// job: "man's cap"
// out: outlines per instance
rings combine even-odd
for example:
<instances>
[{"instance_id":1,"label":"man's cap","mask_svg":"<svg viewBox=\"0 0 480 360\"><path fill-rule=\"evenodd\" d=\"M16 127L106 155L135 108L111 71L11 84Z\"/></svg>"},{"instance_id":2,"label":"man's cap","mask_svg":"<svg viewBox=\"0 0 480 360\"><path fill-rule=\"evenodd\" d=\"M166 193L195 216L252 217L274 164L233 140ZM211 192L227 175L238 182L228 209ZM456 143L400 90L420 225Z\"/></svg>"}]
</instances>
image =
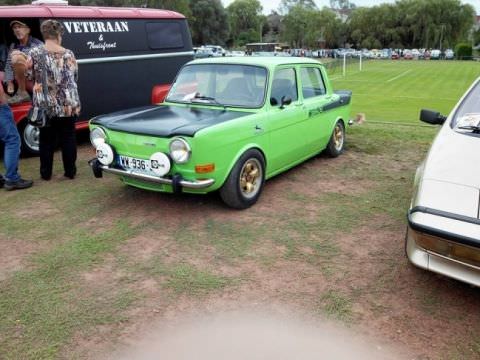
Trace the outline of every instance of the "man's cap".
<instances>
[{"instance_id":1,"label":"man's cap","mask_svg":"<svg viewBox=\"0 0 480 360\"><path fill-rule=\"evenodd\" d=\"M19 20L14 20L10 22L10 27L12 27L16 24L18 24L24 27L30 27L27 24Z\"/></svg>"}]
</instances>

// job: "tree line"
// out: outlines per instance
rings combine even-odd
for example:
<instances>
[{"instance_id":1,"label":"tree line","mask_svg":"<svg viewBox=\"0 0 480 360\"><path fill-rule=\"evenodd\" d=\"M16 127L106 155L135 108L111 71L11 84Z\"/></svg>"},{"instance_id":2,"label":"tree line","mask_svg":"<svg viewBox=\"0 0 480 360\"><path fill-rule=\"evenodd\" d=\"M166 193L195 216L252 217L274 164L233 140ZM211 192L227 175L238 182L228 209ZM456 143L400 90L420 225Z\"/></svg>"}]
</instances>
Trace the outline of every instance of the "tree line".
<instances>
[{"instance_id":1,"label":"tree line","mask_svg":"<svg viewBox=\"0 0 480 360\"><path fill-rule=\"evenodd\" d=\"M194 44L219 44L231 47L240 47L250 42L284 42L295 48L316 48L320 47L333 48L349 46L357 48L441 48L454 47L458 42L480 43L480 29L474 30L475 18L475 9L470 5L462 4L460 0L399 0L394 4L383 4L371 7L357 7L351 0L330 0L330 7L318 8L313 0L282 0L278 10L272 12L267 16L263 15L261 3L257 0L235 0L225 8L220 0L69 0L70 5L110 6L159 8L180 12L188 18ZM13 4L29 4L31 0L0 0L0 5Z\"/></svg>"}]
</instances>

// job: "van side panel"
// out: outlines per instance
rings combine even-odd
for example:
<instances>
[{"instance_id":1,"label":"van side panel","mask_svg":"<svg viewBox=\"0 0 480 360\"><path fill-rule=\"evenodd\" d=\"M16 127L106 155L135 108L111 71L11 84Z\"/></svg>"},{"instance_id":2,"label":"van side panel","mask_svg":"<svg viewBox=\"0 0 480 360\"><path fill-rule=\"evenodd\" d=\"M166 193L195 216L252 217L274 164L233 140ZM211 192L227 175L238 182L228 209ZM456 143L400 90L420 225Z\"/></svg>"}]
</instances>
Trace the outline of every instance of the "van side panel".
<instances>
[{"instance_id":1,"label":"van side panel","mask_svg":"<svg viewBox=\"0 0 480 360\"><path fill-rule=\"evenodd\" d=\"M79 91L82 104L81 120L87 120L94 116L127 108L150 104L152 89L155 85L172 83L179 69L193 57L191 38L186 19L85 19L73 18L71 19L58 19L64 24L65 30L63 45L75 53L79 66Z\"/></svg>"}]
</instances>

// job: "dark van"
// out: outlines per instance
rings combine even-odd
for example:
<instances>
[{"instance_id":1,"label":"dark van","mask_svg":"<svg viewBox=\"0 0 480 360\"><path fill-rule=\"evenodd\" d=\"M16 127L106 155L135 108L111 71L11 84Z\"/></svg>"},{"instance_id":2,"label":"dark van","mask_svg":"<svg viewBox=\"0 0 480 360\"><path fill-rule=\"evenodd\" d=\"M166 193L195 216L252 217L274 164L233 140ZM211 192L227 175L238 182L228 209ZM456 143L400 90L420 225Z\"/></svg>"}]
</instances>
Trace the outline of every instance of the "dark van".
<instances>
[{"instance_id":1,"label":"dark van","mask_svg":"<svg viewBox=\"0 0 480 360\"><path fill-rule=\"evenodd\" d=\"M139 8L118 8L40 4L34 5L0 6L0 42L9 46L15 39L9 23L16 18L26 23L31 27L31 35L41 40L40 25L43 20L54 18L63 23L65 30L62 45L74 52L79 64L79 91L82 104L82 113L77 125L78 129L86 128L91 117L121 109L161 102L178 71L184 64L193 58L192 42L186 18L179 13L164 10ZM38 153L38 129L26 123L26 117L31 103L11 105L22 139L23 151L29 153Z\"/></svg>"}]
</instances>

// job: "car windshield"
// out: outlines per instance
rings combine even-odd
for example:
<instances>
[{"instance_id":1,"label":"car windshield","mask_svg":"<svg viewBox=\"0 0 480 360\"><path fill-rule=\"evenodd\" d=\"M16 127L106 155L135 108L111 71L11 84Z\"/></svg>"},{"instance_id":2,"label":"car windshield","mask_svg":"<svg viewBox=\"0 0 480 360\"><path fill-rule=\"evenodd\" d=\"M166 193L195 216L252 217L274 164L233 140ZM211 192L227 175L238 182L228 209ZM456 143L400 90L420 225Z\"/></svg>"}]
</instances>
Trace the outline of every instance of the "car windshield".
<instances>
[{"instance_id":1,"label":"car windshield","mask_svg":"<svg viewBox=\"0 0 480 360\"><path fill-rule=\"evenodd\" d=\"M210 105L233 106L252 108L260 107L264 101L267 76L267 69L258 66L254 66L233 64L195 64L185 66L180 72L169 93L166 100L171 102L192 103L198 103Z\"/></svg>"},{"instance_id":2,"label":"car windshield","mask_svg":"<svg viewBox=\"0 0 480 360\"><path fill-rule=\"evenodd\" d=\"M461 132L476 133L480 133L480 80L476 82L476 83L462 103L456 112L454 117L452 121L452 125L456 130Z\"/></svg>"}]
</instances>

